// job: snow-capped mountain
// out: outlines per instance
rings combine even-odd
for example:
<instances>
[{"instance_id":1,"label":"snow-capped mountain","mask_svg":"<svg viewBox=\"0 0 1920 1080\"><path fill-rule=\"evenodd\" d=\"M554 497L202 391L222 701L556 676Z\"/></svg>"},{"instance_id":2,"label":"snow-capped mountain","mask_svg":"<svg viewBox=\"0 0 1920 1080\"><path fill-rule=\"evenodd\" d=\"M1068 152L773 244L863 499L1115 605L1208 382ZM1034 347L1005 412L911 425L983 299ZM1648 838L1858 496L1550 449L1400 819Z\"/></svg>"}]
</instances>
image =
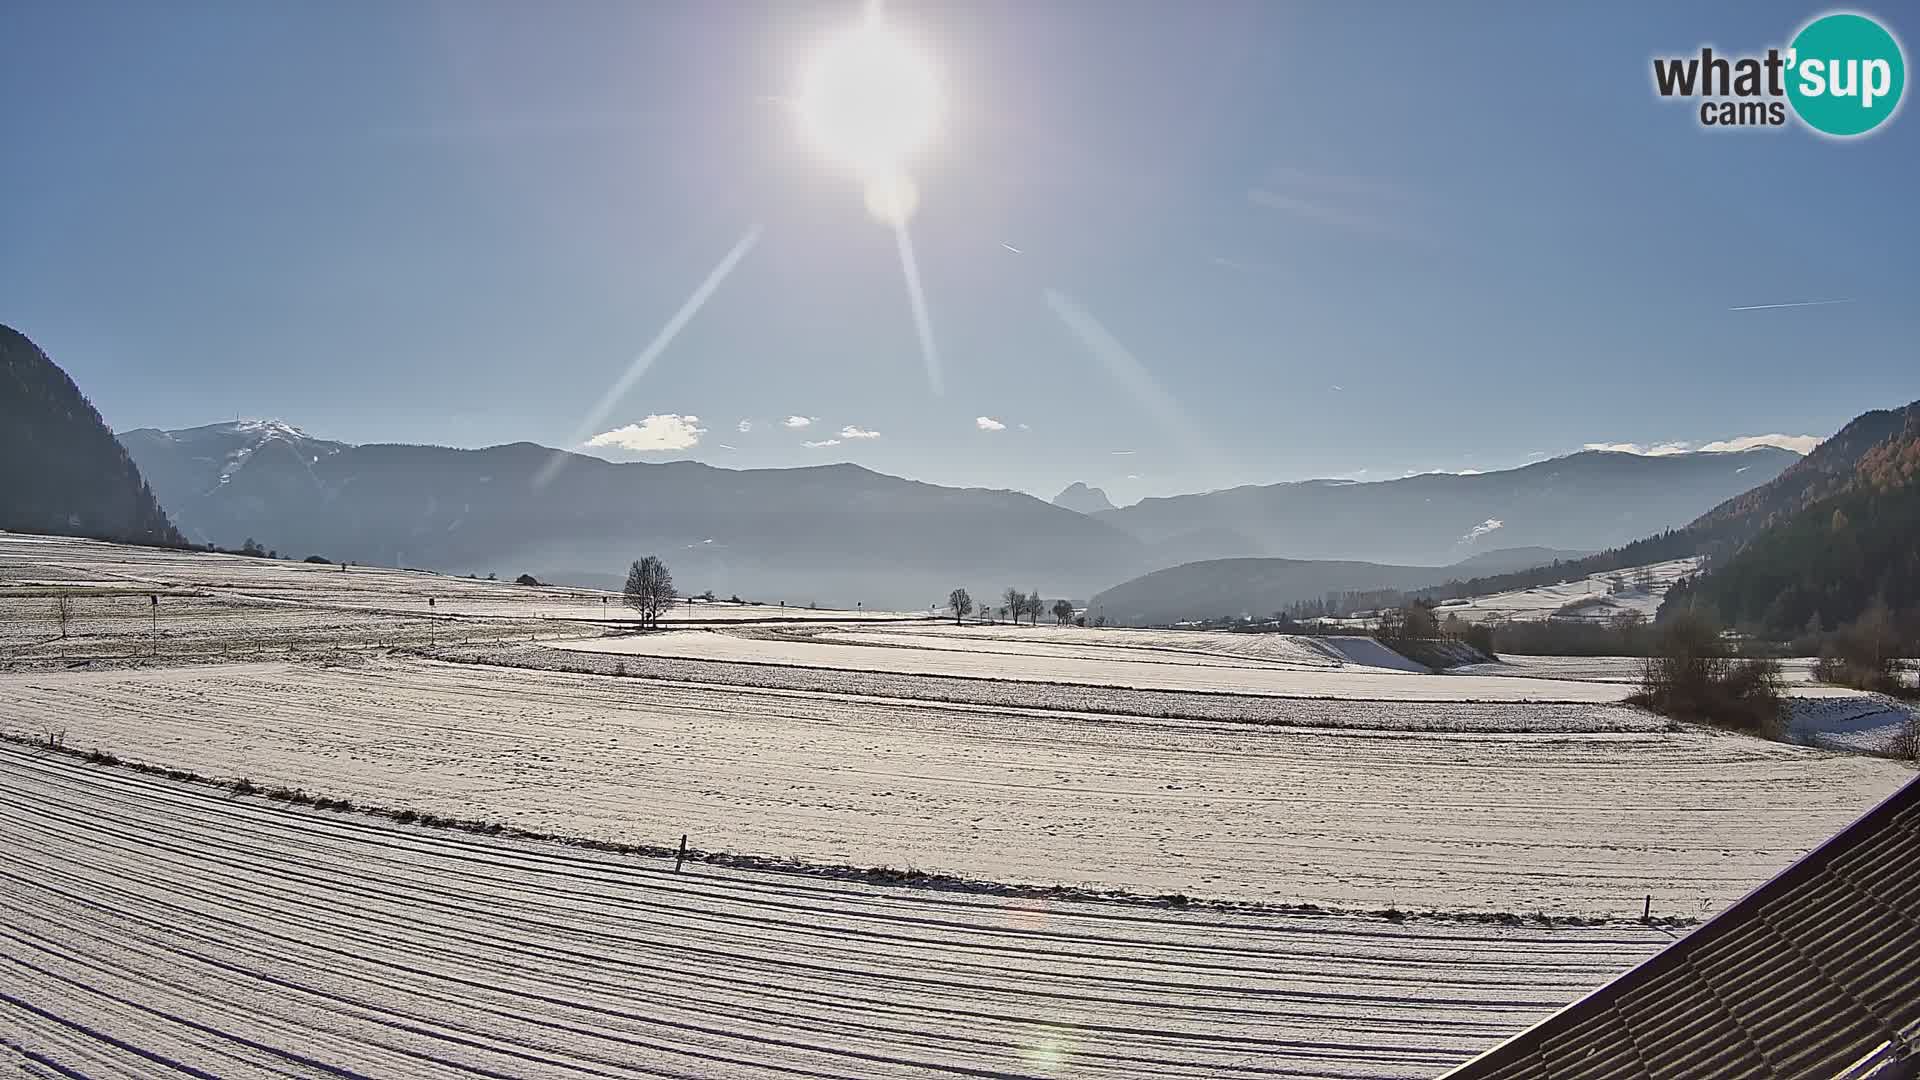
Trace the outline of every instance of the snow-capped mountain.
<instances>
[{"instance_id":1,"label":"snow-capped mountain","mask_svg":"<svg viewBox=\"0 0 1920 1080\"><path fill-rule=\"evenodd\" d=\"M295 498L321 490L312 468L324 459L350 448L349 444L315 438L285 421L249 419L170 431L146 428L119 433L118 439L141 468L153 490L170 509L187 538L197 542L235 543L234 538L209 534L203 526L227 515L211 513L207 502L224 498L223 490L242 478L257 480L272 477L269 485L276 496ZM259 500L263 493L256 490L248 499Z\"/></svg>"}]
</instances>

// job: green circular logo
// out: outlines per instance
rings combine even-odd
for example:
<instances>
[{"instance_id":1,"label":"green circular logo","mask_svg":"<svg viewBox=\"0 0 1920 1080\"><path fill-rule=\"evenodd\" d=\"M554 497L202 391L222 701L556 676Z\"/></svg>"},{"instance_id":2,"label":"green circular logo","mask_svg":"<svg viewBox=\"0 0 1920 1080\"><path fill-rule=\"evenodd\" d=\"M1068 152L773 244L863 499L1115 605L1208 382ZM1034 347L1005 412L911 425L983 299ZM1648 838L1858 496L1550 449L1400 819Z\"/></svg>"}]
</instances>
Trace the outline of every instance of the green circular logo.
<instances>
[{"instance_id":1,"label":"green circular logo","mask_svg":"<svg viewBox=\"0 0 1920 1080\"><path fill-rule=\"evenodd\" d=\"M1850 137L1867 133L1886 121L1897 109L1904 87L1904 57L1898 41L1874 19L1854 13L1835 13L1813 20L1791 41L1787 95L1797 115L1812 128L1829 136Z\"/></svg>"}]
</instances>

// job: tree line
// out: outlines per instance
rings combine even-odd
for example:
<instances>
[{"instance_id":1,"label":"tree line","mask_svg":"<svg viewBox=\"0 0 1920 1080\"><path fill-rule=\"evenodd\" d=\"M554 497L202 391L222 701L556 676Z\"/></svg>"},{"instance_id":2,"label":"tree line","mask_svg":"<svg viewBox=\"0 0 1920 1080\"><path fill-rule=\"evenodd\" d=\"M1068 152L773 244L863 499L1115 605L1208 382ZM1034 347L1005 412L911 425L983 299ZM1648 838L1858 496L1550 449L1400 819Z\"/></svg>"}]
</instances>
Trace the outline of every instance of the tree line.
<instances>
[{"instance_id":1,"label":"tree line","mask_svg":"<svg viewBox=\"0 0 1920 1080\"><path fill-rule=\"evenodd\" d=\"M1001 619L1016 621L1023 617L1030 618L1035 626L1040 615L1050 613L1061 626L1075 620L1076 610L1071 601L1057 598L1049 606L1037 589L1026 593L1014 587L1007 587L1002 594L1002 602L998 610ZM955 588L949 595L947 608L954 616L957 626L976 610L975 602L966 588ZM983 617L990 615L990 608L980 608Z\"/></svg>"}]
</instances>

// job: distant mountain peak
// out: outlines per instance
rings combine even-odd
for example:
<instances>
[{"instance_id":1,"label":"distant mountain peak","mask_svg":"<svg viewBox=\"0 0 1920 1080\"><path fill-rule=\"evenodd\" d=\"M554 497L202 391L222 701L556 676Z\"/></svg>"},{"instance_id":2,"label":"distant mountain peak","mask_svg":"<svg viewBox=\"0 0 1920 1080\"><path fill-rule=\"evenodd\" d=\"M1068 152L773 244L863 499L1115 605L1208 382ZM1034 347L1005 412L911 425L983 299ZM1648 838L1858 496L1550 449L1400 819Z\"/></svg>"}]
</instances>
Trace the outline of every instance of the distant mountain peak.
<instances>
[{"instance_id":1,"label":"distant mountain peak","mask_svg":"<svg viewBox=\"0 0 1920 1080\"><path fill-rule=\"evenodd\" d=\"M230 426L237 433L251 434L263 437L276 437L292 439L305 439L312 438L305 431L280 419L246 419L233 422Z\"/></svg>"},{"instance_id":2,"label":"distant mountain peak","mask_svg":"<svg viewBox=\"0 0 1920 1080\"><path fill-rule=\"evenodd\" d=\"M1053 505L1088 515L1116 509L1103 489L1089 486L1082 482L1074 482L1064 489L1051 500Z\"/></svg>"}]
</instances>

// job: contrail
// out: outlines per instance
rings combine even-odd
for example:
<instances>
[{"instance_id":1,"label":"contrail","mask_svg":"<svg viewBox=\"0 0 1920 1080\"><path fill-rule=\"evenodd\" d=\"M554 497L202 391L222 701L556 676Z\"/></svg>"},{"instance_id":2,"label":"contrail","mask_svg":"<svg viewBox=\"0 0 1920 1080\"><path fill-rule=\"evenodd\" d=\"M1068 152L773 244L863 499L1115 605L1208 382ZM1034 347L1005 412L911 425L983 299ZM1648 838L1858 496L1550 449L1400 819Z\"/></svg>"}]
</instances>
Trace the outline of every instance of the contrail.
<instances>
[{"instance_id":1,"label":"contrail","mask_svg":"<svg viewBox=\"0 0 1920 1080\"><path fill-rule=\"evenodd\" d=\"M935 395L943 395L943 383L939 359L932 332L917 264L904 220L894 224L913 315L921 346L930 387Z\"/></svg>"},{"instance_id":2,"label":"contrail","mask_svg":"<svg viewBox=\"0 0 1920 1080\"><path fill-rule=\"evenodd\" d=\"M1001 245L1005 250L1015 254L1023 254L1022 249L1002 240Z\"/></svg>"},{"instance_id":3,"label":"contrail","mask_svg":"<svg viewBox=\"0 0 1920 1080\"><path fill-rule=\"evenodd\" d=\"M1742 311L1761 310L1842 304L1855 302L1854 298L1843 298L1839 299L1829 299L1753 305L1730 307L1729 311Z\"/></svg>"},{"instance_id":4,"label":"contrail","mask_svg":"<svg viewBox=\"0 0 1920 1080\"><path fill-rule=\"evenodd\" d=\"M576 446L593 433L631 387L646 371L730 274L743 257L756 245L763 228L755 223L746 232L607 392L582 420L569 444ZM555 453L535 477L534 488L544 487L563 468L568 452L561 450Z\"/></svg>"}]
</instances>

